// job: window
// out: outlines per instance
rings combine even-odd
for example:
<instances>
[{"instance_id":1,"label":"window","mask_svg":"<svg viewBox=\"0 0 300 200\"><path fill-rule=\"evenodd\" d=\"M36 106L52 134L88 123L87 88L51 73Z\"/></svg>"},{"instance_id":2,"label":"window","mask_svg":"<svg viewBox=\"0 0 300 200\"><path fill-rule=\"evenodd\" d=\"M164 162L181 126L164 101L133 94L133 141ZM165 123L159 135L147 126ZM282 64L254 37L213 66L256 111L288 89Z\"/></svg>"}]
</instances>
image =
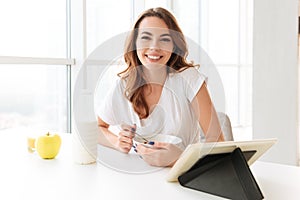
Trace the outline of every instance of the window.
<instances>
[{"instance_id":1,"label":"window","mask_svg":"<svg viewBox=\"0 0 300 200\"><path fill-rule=\"evenodd\" d=\"M0 127L1 129L19 126L29 126L42 129L66 131L67 118L66 111L67 98L66 87L67 82L66 79L66 66L30 65L14 65L0 65L0 87L1 93L0 97L1 101L0 109L1 111L0 115L1 121Z\"/></svg>"},{"instance_id":2,"label":"window","mask_svg":"<svg viewBox=\"0 0 300 200\"><path fill-rule=\"evenodd\" d=\"M24 1L20 0L12 0L8 1L0 1L0 18L1 30L0 37L0 56L12 56L35 57L46 57L61 58L66 56L66 2L59 0L48 0L44 1L34 0L28 0Z\"/></svg>"},{"instance_id":3,"label":"window","mask_svg":"<svg viewBox=\"0 0 300 200\"><path fill-rule=\"evenodd\" d=\"M66 26L67 14L66 1L56 0L48 0L44 1L34 0L10 0L12 1L0 1L0 22L1 26L0 39L0 99L0 129L22 126L34 128L41 130L52 130L65 132L68 131L68 110L69 104L68 87L68 65L74 64L72 60L67 58L67 30Z\"/></svg>"},{"instance_id":4,"label":"window","mask_svg":"<svg viewBox=\"0 0 300 200\"><path fill-rule=\"evenodd\" d=\"M235 139L251 139L252 111L252 20L252 11L253 1L229 0L225 1L219 0L200 0L202 1L193 0L185 1L175 0L173 3L173 9L186 36L199 43L201 47L205 50L216 66L222 80L225 92L226 102L226 112L230 118L234 129Z\"/></svg>"}]
</instances>

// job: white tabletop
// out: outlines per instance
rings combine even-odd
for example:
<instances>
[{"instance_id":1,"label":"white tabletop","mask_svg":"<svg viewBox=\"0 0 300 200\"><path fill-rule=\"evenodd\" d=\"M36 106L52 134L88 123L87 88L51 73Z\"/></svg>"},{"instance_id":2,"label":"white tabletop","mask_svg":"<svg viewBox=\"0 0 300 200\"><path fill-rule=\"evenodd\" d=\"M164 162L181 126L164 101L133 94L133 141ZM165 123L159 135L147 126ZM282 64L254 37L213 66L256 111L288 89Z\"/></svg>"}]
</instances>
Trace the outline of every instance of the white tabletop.
<instances>
[{"instance_id":1,"label":"white tabletop","mask_svg":"<svg viewBox=\"0 0 300 200\"><path fill-rule=\"evenodd\" d=\"M32 200L37 199L49 200L58 199L82 199L86 200L113 199L129 200L141 199L145 200L162 199L182 200L183 199L223 199L223 198L197 191L185 188L176 183L170 183L165 181L165 177L169 169L165 168L156 172L141 174L130 174L113 170L101 164L81 165L74 163L72 159L71 136L66 134L63 136L62 147L58 156L52 160L45 160L40 158L36 153L32 154L28 153L26 147L26 136L16 130L0 131L0 147L1 153L0 182L0 199L28 199ZM278 200L285 199L299 199L300 179L300 168L291 166L268 163L258 161L250 167L266 199Z\"/></svg>"}]
</instances>

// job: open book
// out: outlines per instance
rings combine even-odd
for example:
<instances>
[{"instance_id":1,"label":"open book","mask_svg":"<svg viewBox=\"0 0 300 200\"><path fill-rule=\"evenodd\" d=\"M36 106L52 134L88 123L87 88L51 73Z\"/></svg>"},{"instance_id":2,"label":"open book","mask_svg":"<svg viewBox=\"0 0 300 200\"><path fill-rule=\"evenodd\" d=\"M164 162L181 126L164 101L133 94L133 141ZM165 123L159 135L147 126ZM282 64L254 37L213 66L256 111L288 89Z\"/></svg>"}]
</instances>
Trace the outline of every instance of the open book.
<instances>
[{"instance_id":1,"label":"open book","mask_svg":"<svg viewBox=\"0 0 300 200\"><path fill-rule=\"evenodd\" d=\"M170 170L167 176L167 181L178 181L178 177L189 170L199 159L207 155L233 152L236 148L240 148L242 152L252 152L248 154L246 153L244 155L247 162L249 166L252 164L261 156L273 145L277 142L277 139L258 139L260 140L242 141L231 141L211 143L200 143L192 144L188 146L174 165Z\"/></svg>"}]
</instances>

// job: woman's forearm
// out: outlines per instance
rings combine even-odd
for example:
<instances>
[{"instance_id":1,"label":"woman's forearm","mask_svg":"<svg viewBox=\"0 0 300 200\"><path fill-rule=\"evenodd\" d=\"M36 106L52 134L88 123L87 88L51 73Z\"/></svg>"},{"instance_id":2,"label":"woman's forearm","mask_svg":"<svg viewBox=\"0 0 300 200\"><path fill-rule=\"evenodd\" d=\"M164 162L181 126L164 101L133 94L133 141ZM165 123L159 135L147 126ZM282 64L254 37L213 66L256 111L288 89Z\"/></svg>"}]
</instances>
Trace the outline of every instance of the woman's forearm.
<instances>
[{"instance_id":1,"label":"woman's forearm","mask_svg":"<svg viewBox=\"0 0 300 200\"><path fill-rule=\"evenodd\" d=\"M100 132L99 130L98 139L98 144L112 148L116 149L116 145L114 144L116 144L117 136L111 132L106 128L102 127L99 126Z\"/></svg>"},{"instance_id":2,"label":"woman's forearm","mask_svg":"<svg viewBox=\"0 0 300 200\"><path fill-rule=\"evenodd\" d=\"M109 125L103 121L103 120L98 117L98 125L100 132L99 130L98 137L98 144L115 149L117 149L116 145L117 141L117 135L116 135L109 130Z\"/></svg>"}]
</instances>

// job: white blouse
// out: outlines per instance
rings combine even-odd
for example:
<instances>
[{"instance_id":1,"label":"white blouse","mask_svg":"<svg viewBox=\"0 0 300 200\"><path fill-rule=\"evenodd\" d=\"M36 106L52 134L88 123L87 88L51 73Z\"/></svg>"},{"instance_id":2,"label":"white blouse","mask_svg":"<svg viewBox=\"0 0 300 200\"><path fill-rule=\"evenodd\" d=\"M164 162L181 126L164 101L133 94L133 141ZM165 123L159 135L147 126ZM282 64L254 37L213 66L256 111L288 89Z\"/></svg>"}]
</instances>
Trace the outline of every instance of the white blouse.
<instances>
[{"instance_id":1,"label":"white blouse","mask_svg":"<svg viewBox=\"0 0 300 200\"><path fill-rule=\"evenodd\" d=\"M135 112L131 104L124 95L124 83L120 78L107 96L97 113L98 116L105 122L110 125L120 125L124 123L131 125L136 124L138 133L143 135L164 134L170 134L181 138L182 140L181 148L185 148L189 144L198 142L200 139L201 129L197 118L194 114L191 103L204 82L207 78L196 69L192 67L185 70L179 73L170 73L166 80L158 103L146 119L139 119L139 116Z\"/></svg>"}]
</instances>

